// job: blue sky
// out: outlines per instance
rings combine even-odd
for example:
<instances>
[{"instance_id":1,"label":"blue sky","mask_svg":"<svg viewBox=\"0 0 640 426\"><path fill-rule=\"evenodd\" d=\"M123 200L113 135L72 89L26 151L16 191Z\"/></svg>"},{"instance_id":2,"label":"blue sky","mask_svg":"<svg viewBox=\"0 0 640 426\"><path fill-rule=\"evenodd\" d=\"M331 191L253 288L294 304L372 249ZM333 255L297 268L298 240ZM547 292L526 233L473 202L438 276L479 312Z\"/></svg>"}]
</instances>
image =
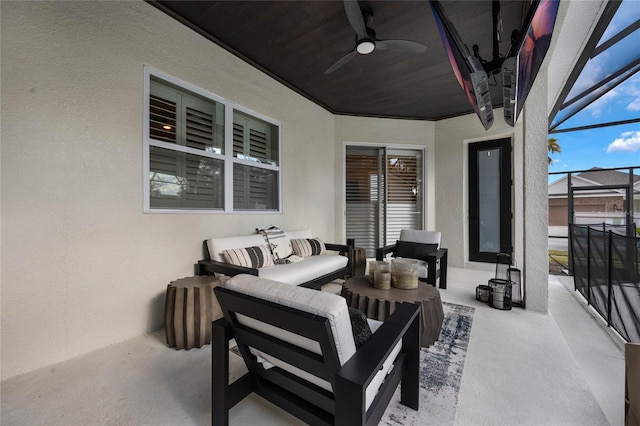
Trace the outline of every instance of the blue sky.
<instances>
[{"instance_id":1,"label":"blue sky","mask_svg":"<svg viewBox=\"0 0 640 426\"><path fill-rule=\"evenodd\" d=\"M552 155L553 162L549 167L549 172L559 172L589 169L593 167L610 168L617 167L640 166L640 123L618 126L613 126L596 129L554 134L548 135L557 139L562 149L562 153ZM615 88L573 117L560 127L565 128L603 123L640 117L640 73L637 73Z\"/></svg>"},{"instance_id":2,"label":"blue sky","mask_svg":"<svg viewBox=\"0 0 640 426\"><path fill-rule=\"evenodd\" d=\"M582 93L588 93L585 97L559 111L554 120L554 124L565 118L583 105L589 105L557 127L559 130L583 126L640 118L640 73L636 65L600 88L594 90L594 85L637 61L640 57L640 30L636 29L617 42L589 58L565 101L570 100ZM549 172L557 172L583 170L594 167L607 168L640 166L640 123L605 127L597 129L577 131L549 135L557 139L563 152L551 156L553 162L549 167ZM599 47L626 28L630 27L640 16L640 2L633 0L624 0L621 4L598 43ZM615 87L616 80L623 82ZM601 97L597 98L601 92L606 92ZM556 178L561 177L556 175L549 178ZM595 97L597 100L589 104ZM631 77L624 79L630 73Z\"/></svg>"}]
</instances>

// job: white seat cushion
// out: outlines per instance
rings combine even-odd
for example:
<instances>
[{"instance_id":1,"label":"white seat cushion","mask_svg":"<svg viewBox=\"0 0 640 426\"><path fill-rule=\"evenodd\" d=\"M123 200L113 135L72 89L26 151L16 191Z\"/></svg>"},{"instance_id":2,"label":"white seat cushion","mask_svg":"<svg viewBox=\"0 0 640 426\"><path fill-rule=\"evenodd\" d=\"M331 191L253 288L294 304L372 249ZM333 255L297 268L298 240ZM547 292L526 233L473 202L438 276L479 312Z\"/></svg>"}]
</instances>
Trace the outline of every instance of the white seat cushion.
<instances>
[{"instance_id":1,"label":"white seat cushion","mask_svg":"<svg viewBox=\"0 0 640 426\"><path fill-rule=\"evenodd\" d=\"M428 274L428 266L427 261L415 260L414 258L414 260L417 264L418 277L421 278L427 278Z\"/></svg>"},{"instance_id":2,"label":"white seat cushion","mask_svg":"<svg viewBox=\"0 0 640 426\"><path fill-rule=\"evenodd\" d=\"M397 343L394 347L391 353L383 364L382 368L378 371L368 386L365 391L365 406L367 410L369 408L382 384L394 365L395 360L402 347L402 339ZM367 319L372 332L375 333L382 324L383 322L371 319Z\"/></svg>"},{"instance_id":3,"label":"white seat cushion","mask_svg":"<svg viewBox=\"0 0 640 426\"><path fill-rule=\"evenodd\" d=\"M314 238L310 229L303 229L301 230L285 231L286 236L290 239L299 239Z\"/></svg>"},{"instance_id":4,"label":"white seat cushion","mask_svg":"<svg viewBox=\"0 0 640 426\"><path fill-rule=\"evenodd\" d=\"M347 266L348 261L347 257L334 254L324 254L306 258L299 262L282 265L275 265L270 267L259 269L258 273L260 277L288 284L297 285L304 283Z\"/></svg>"},{"instance_id":5,"label":"white seat cushion","mask_svg":"<svg viewBox=\"0 0 640 426\"><path fill-rule=\"evenodd\" d=\"M354 354L356 349L353 337L348 309L345 299L335 294L299 287L245 274L239 274L228 280L224 287L249 295L324 317L328 319L333 333L339 360L343 364ZM284 330L265 324L266 328L271 329L271 333L281 339L300 346L306 345L297 340L297 338L309 340L296 335L282 333Z\"/></svg>"},{"instance_id":6,"label":"white seat cushion","mask_svg":"<svg viewBox=\"0 0 640 426\"><path fill-rule=\"evenodd\" d=\"M221 262L225 262L223 251L225 250L266 245L264 238L261 234L251 234L253 235L231 237L213 238L207 240L207 246L211 259L212 260Z\"/></svg>"}]
</instances>

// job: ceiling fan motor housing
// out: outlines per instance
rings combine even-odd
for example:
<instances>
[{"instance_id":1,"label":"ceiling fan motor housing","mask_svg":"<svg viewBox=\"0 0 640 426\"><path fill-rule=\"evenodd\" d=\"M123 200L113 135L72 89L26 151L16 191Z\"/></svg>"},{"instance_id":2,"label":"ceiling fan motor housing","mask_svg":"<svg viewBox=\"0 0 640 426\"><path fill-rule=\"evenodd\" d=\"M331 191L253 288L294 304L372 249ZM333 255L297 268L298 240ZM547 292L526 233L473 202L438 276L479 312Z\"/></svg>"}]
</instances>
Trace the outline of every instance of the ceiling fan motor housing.
<instances>
[{"instance_id":1,"label":"ceiling fan motor housing","mask_svg":"<svg viewBox=\"0 0 640 426\"><path fill-rule=\"evenodd\" d=\"M357 41L356 49L358 53L364 55L372 53L375 49L376 34L374 30L366 26L367 38L362 38Z\"/></svg>"}]
</instances>

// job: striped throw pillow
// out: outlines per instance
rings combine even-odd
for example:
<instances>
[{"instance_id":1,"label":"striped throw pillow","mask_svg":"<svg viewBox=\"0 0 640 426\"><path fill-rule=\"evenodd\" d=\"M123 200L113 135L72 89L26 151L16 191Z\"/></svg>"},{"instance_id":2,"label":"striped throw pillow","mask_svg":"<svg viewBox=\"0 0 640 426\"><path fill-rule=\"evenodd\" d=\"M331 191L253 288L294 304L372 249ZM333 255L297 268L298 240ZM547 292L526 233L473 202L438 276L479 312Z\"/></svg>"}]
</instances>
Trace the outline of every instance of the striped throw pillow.
<instances>
[{"instance_id":1,"label":"striped throw pillow","mask_svg":"<svg viewBox=\"0 0 640 426\"><path fill-rule=\"evenodd\" d=\"M265 244L261 246L257 246L242 248L224 250L223 255L226 262L235 265L256 269L266 267L273 266L273 259L271 253Z\"/></svg>"},{"instance_id":2,"label":"striped throw pillow","mask_svg":"<svg viewBox=\"0 0 640 426\"><path fill-rule=\"evenodd\" d=\"M323 242L317 238L312 239L292 239L291 242L292 247L295 254L303 258L308 257L314 255L318 255L326 253L326 248Z\"/></svg>"}]
</instances>

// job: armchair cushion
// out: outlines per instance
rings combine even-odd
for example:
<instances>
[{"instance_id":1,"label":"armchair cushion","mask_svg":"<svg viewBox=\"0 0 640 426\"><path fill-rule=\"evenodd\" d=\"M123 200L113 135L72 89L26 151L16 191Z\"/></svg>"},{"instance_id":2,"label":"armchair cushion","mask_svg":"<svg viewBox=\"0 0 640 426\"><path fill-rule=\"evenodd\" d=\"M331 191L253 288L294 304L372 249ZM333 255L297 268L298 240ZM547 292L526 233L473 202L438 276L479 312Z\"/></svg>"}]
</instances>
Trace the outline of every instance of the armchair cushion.
<instances>
[{"instance_id":1,"label":"armchair cushion","mask_svg":"<svg viewBox=\"0 0 640 426\"><path fill-rule=\"evenodd\" d=\"M394 252L395 257L409 258L413 259L426 260L428 255L437 250L438 244L419 243L415 242L398 240L395 247Z\"/></svg>"},{"instance_id":2,"label":"armchair cushion","mask_svg":"<svg viewBox=\"0 0 640 426\"><path fill-rule=\"evenodd\" d=\"M439 288L446 289L448 254L448 250L441 247L441 232L406 229L402 229L400 233L400 237L396 244L392 244L376 249L376 260L384 260L391 253L396 257L414 257L414 245L405 243L419 243L426 246L424 250L428 256L418 256L418 275L421 280L425 280L427 283L435 286L439 279ZM435 250L431 251L434 245L438 248ZM400 245L400 251L396 250L398 245Z\"/></svg>"},{"instance_id":3,"label":"armchair cushion","mask_svg":"<svg viewBox=\"0 0 640 426\"><path fill-rule=\"evenodd\" d=\"M416 261L417 265L417 269L418 277L421 279L426 279L428 276L428 261L418 260Z\"/></svg>"},{"instance_id":4,"label":"armchair cushion","mask_svg":"<svg viewBox=\"0 0 640 426\"><path fill-rule=\"evenodd\" d=\"M356 349L350 322L348 309L345 299L335 294L289 285L263 278L242 274L233 277L225 283L226 288L255 297L310 313L325 317L329 320L334 338L339 361L343 364L355 353ZM298 341L290 341L291 338L300 339L298 335L284 336L280 339L305 348L305 344ZM267 324L262 324L262 326L276 328ZM318 346L315 352L319 353Z\"/></svg>"},{"instance_id":5,"label":"armchair cushion","mask_svg":"<svg viewBox=\"0 0 640 426\"><path fill-rule=\"evenodd\" d=\"M439 249L441 238L441 232L437 231L411 230L413 229L402 229L400 235L399 239L403 241L407 241L430 244L437 244Z\"/></svg>"}]
</instances>

